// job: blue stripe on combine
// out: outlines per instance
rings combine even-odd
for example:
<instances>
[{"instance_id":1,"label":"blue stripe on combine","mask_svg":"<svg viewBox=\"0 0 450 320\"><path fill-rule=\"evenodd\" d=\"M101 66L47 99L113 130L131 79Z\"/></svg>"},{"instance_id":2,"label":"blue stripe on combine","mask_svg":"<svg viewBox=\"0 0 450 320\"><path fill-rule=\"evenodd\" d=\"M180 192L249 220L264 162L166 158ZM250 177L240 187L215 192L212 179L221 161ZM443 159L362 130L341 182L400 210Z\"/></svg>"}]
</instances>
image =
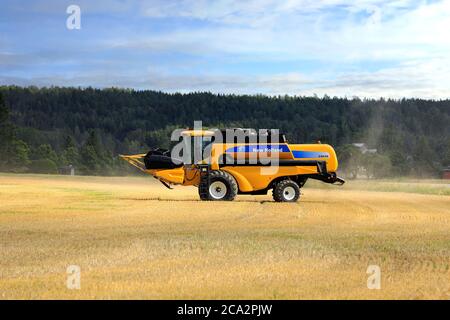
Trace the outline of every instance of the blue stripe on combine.
<instances>
[{"instance_id":1,"label":"blue stripe on combine","mask_svg":"<svg viewBox=\"0 0 450 320\"><path fill-rule=\"evenodd\" d=\"M324 152L306 151L292 151L294 158L329 158L329 154L328 152Z\"/></svg>"},{"instance_id":2,"label":"blue stripe on combine","mask_svg":"<svg viewBox=\"0 0 450 320\"><path fill-rule=\"evenodd\" d=\"M289 146L285 145L246 145L244 146L237 146L230 148L229 148L224 152L290 152Z\"/></svg>"}]
</instances>

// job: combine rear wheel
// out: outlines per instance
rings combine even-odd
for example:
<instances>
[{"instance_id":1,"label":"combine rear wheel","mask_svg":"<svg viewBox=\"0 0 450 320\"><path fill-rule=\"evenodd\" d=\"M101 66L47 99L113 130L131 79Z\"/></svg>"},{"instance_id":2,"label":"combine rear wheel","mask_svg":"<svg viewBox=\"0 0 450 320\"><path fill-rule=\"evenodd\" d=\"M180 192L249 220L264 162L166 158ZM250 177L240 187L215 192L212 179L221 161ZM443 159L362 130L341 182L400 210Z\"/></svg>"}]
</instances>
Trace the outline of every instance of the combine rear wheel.
<instances>
[{"instance_id":1,"label":"combine rear wheel","mask_svg":"<svg viewBox=\"0 0 450 320\"><path fill-rule=\"evenodd\" d=\"M199 193L201 200L226 201L230 201L234 199L238 191L238 187L236 182L233 176L226 172L222 171L212 171L209 176L209 186L199 185ZM205 190L201 193L200 190Z\"/></svg>"},{"instance_id":2,"label":"combine rear wheel","mask_svg":"<svg viewBox=\"0 0 450 320\"><path fill-rule=\"evenodd\" d=\"M294 202L298 200L300 196L300 189L297 183L291 180L287 179L281 181L276 184L273 190L273 199L278 202Z\"/></svg>"}]
</instances>

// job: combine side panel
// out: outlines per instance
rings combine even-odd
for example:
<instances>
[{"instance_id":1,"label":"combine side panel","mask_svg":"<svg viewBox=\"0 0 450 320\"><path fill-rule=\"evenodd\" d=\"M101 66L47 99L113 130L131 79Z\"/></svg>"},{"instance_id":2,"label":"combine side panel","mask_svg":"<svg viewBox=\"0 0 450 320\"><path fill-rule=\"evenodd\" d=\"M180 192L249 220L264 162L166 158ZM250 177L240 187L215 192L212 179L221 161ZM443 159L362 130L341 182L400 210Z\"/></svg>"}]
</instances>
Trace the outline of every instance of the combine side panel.
<instances>
[{"instance_id":1,"label":"combine side panel","mask_svg":"<svg viewBox=\"0 0 450 320\"><path fill-rule=\"evenodd\" d=\"M294 144L289 146L294 160L298 160L307 161L312 160L321 161L325 161L328 172L336 172L338 168L338 164L337 157L335 151L331 145L325 144Z\"/></svg>"}]
</instances>

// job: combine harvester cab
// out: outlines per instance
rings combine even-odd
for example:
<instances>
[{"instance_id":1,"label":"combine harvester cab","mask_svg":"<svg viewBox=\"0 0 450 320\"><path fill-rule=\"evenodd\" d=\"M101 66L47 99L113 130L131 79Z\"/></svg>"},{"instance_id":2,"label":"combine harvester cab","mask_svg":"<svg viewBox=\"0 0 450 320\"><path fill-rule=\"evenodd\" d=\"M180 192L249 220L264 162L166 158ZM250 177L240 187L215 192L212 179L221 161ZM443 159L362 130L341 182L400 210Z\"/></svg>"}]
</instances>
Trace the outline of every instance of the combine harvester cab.
<instances>
[{"instance_id":1,"label":"combine harvester cab","mask_svg":"<svg viewBox=\"0 0 450 320\"><path fill-rule=\"evenodd\" d=\"M182 134L183 140L189 150L198 150L205 156L203 160L194 161L193 157L183 160L176 158L172 158L169 150L157 149L151 150L147 154L127 155L121 155L122 158L142 171L153 176L170 189L172 185L197 186L201 200L233 200L237 194L263 195L272 189L272 194L275 201L280 202L296 202L300 196L300 190L309 178L327 183L341 185L346 182L337 176L338 162L335 151L330 145L318 143L314 144L288 144L284 135L280 135L275 139L271 139L270 130L262 140L249 138L244 140L229 142L220 142L214 139L217 131L207 130L184 130ZM237 131L249 137L256 132L252 129L229 129L220 131L223 136ZM194 146L193 141L197 141Z\"/></svg>"}]
</instances>

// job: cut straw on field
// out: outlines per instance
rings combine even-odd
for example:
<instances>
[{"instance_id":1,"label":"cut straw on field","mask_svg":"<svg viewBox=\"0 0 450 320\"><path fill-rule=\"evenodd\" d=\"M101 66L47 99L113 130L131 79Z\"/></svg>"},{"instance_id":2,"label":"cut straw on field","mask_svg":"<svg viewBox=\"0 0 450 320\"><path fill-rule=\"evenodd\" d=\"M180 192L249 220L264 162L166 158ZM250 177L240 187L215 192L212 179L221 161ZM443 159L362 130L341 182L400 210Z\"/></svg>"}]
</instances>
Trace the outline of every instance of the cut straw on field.
<instances>
[{"instance_id":1,"label":"cut straw on field","mask_svg":"<svg viewBox=\"0 0 450 320\"><path fill-rule=\"evenodd\" d=\"M350 181L344 188L323 186L308 182L299 202L292 204L274 203L270 196L238 196L235 202L201 202L194 187L177 187L171 192L150 178L116 177L112 178L1 174L0 182L0 297L4 299L132 299L204 299L450 299L450 198L447 193L435 192L436 188L449 188L438 181L418 181L407 183L396 181ZM66 288L67 268L70 264L81 267L81 286L79 290ZM381 290L371 290L367 288L368 265L378 265L381 270Z\"/></svg>"}]
</instances>

